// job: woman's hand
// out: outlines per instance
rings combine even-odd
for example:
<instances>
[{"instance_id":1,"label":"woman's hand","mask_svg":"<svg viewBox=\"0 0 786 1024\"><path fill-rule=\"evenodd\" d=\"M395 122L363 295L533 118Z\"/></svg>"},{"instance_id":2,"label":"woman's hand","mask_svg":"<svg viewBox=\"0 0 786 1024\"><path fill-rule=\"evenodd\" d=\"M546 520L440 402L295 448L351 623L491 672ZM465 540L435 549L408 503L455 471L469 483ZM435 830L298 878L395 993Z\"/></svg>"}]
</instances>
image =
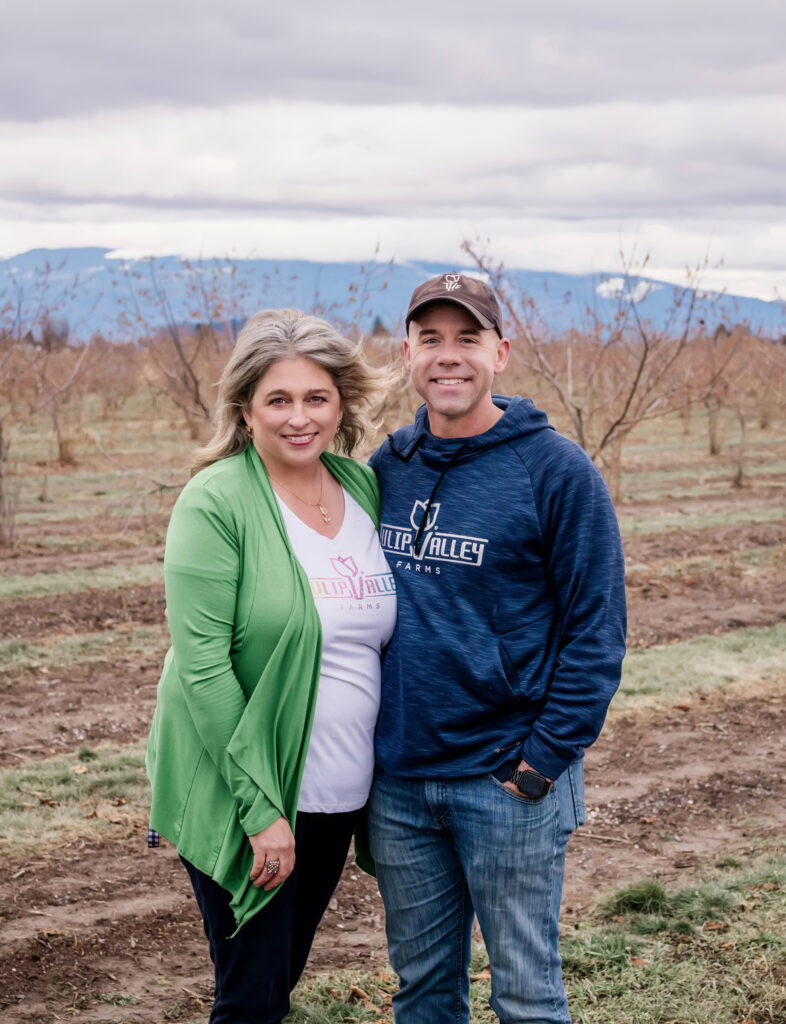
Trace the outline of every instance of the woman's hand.
<instances>
[{"instance_id":1,"label":"woman's hand","mask_svg":"<svg viewBox=\"0 0 786 1024\"><path fill-rule=\"evenodd\" d=\"M260 833L248 837L255 857L249 877L256 888L262 887L269 891L285 880L293 870L295 862L295 840L289 824L284 817L280 817ZM267 871L270 862L278 862L278 870L274 872Z\"/></svg>"}]
</instances>

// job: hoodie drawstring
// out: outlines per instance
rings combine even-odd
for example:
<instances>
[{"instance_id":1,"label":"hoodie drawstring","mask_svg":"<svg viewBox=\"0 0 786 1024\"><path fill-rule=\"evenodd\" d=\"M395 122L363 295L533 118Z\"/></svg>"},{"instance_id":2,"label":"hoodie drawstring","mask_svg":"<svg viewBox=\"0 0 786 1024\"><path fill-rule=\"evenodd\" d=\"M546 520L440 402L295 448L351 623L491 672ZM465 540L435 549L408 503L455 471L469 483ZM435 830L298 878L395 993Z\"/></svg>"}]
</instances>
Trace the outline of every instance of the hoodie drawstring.
<instances>
[{"instance_id":1,"label":"hoodie drawstring","mask_svg":"<svg viewBox=\"0 0 786 1024\"><path fill-rule=\"evenodd\" d=\"M455 452L443 469L427 501L424 512L416 533L413 545L413 551L416 558L420 553L420 549L424 532L429 518L430 511L438 490L444 478L448 471L454 464L460 455L464 452L466 445L464 445Z\"/></svg>"}]
</instances>

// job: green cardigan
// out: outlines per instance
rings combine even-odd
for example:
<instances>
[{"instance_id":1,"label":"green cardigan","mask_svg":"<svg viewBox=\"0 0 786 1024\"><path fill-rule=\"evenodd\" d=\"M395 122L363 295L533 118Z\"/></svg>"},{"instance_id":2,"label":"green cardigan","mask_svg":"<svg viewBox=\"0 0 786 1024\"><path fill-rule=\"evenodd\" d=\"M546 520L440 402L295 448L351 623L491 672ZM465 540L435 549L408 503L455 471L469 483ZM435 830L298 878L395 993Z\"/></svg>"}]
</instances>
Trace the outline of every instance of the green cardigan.
<instances>
[{"instance_id":1,"label":"green cardigan","mask_svg":"<svg viewBox=\"0 0 786 1024\"><path fill-rule=\"evenodd\" d=\"M283 815L294 829L298 796L313 718L321 660L321 626L306 574L293 553L277 500L257 451L250 444L245 452L221 460L201 471L185 486L173 510L168 532L164 565L169 626L173 642L164 663L147 750L147 769L152 787L151 826L176 845L180 854L232 894L231 905L239 928L268 902L274 893L253 886L248 878L254 857L248 839ZM359 462L325 453L322 462L379 526L379 494L373 470Z\"/></svg>"}]
</instances>

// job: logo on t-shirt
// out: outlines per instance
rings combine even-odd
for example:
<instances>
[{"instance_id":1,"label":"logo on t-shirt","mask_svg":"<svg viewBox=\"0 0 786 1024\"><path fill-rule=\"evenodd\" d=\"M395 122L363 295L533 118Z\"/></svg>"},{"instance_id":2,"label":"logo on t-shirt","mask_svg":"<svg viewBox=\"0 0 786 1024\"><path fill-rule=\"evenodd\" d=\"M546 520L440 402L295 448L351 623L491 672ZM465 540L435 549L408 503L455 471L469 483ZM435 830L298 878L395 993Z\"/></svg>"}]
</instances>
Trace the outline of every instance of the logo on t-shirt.
<instances>
[{"instance_id":1,"label":"logo on t-shirt","mask_svg":"<svg viewBox=\"0 0 786 1024\"><path fill-rule=\"evenodd\" d=\"M376 574L365 574L360 571L353 556L340 556L330 559L330 564L338 575L334 577L309 578L314 598L350 598L357 601L395 594L395 583L393 575L390 571Z\"/></svg>"},{"instance_id":2,"label":"logo on t-shirt","mask_svg":"<svg viewBox=\"0 0 786 1024\"><path fill-rule=\"evenodd\" d=\"M447 562L477 567L481 565L488 539L443 531L437 529L440 507L439 503L432 504L420 539L418 553L414 549L414 543L427 507L427 502L416 500L413 506L408 527L382 522L380 529L380 540L385 553L392 556L413 558L416 562Z\"/></svg>"}]
</instances>

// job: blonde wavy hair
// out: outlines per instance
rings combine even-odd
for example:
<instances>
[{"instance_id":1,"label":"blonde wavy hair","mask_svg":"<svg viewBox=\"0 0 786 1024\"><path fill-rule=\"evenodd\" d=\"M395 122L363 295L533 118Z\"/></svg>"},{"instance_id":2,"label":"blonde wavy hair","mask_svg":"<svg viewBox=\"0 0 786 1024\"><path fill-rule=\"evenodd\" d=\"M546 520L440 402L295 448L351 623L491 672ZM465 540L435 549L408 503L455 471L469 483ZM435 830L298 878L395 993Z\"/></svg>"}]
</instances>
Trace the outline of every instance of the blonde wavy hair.
<instances>
[{"instance_id":1,"label":"blonde wavy hair","mask_svg":"<svg viewBox=\"0 0 786 1024\"><path fill-rule=\"evenodd\" d=\"M278 361L300 357L311 359L329 373L340 395L342 406L342 418L334 443L336 449L349 455L376 427L373 417L374 407L383 401L396 373L388 367L373 367L365 358L362 339L355 341L348 339L323 319L291 309L260 311L249 318L242 329L219 381L214 434L208 443L196 451L192 464L193 473L219 460L244 451L251 442L243 417L243 411L248 408L259 382L271 366Z\"/></svg>"}]
</instances>

